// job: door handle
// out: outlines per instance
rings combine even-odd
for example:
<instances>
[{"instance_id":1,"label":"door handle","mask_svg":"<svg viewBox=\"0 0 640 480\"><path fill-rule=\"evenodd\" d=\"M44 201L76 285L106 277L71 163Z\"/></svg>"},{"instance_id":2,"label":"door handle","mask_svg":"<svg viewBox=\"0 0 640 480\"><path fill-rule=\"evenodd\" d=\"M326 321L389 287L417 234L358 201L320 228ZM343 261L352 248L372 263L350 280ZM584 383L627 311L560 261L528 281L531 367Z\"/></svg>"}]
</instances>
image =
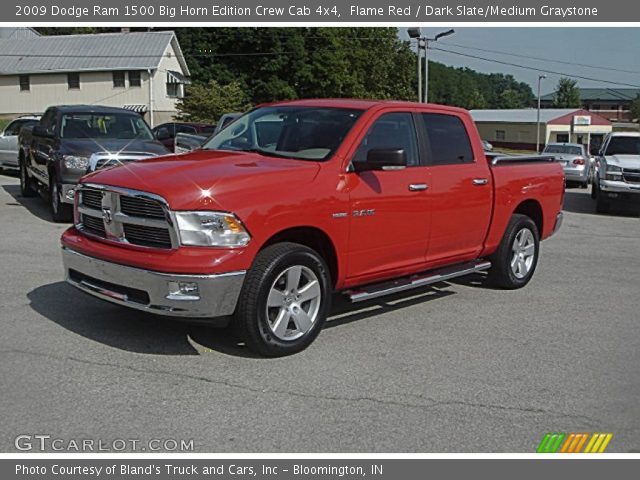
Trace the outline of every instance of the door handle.
<instances>
[{"instance_id":1,"label":"door handle","mask_svg":"<svg viewBox=\"0 0 640 480\"><path fill-rule=\"evenodd\" d=\"M489 184L488 183L488 179L486 178L475 178L477 179L473 179L473 185L477 186L481 186Z\"/></svg>"},{"instance_id":2,"label":"door handle","mask_svg":"<svg viewBox=\"0 0 640 480\"><path fill-rule=\"evenodd\" d=\"M409 184L408 188L410 192L411 191L423 191L428 189L428 185L423 183L419 184Z\"/></svg>"}]
</instances>

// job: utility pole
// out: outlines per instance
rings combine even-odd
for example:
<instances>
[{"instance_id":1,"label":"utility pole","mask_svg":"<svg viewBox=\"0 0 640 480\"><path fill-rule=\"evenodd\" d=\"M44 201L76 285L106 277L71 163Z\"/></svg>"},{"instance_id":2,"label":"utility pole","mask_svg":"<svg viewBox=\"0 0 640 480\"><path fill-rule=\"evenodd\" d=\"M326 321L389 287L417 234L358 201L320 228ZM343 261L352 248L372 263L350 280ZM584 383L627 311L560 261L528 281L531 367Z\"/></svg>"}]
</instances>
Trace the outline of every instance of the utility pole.
<instances>
[{"instance_id":1,"label":"utility pole","mask_svg":"<svg viewBox=\"0 0 640 480\"><path fill-rule=\"evenodd\" d=\"M537 91L537 120L536 124L537 128L536 135L536 151L538 155L540 152L540 121L541 99L541 81L547 78L545 74L538 76Z\"/></svg>"},{"instance_id":2,"label":"utility pole","mask_svg":"<svg viewBox=\"0 0 640 480\"><path fill-rule=\"evenodd\" d=\"M438 34L433 38L428 38L427 35L423 36L420 28L409 28L407 30L409 37L417 41L418 73L418 101L421 102L427 103L428 99L428 50L429 42L436 42L438 39L456 32L452 29ZM421 50L424 50L424 98L422 92L422 85Z\"/></svg>"}]
</instances>

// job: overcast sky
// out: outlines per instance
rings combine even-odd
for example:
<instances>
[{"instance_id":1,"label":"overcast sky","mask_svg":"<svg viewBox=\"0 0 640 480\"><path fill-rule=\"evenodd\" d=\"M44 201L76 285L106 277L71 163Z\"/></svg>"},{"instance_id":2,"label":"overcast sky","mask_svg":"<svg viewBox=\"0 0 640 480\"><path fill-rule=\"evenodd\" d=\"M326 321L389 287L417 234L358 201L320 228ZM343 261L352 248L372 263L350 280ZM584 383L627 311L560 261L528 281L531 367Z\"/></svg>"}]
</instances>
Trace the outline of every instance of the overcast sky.
<instances>
[{"instance_id":1,"label":"overcast sky","mask_svg":"<svg viewBox=\"0 0 640 480\"><path fill-rule=\"evenodd\" d=\"M536 92L538 75L545 73L530 69L535 68L598 79L594 81L578 79L578 87L640 87L640 28L570 28L565 26L550 28L500 28L496 27L474 28L456 27L454 35L440 39L434 46L462 53L526 66L531 68L520 68L433 50L428 51L431 60L458 67L468 67L484 73L499 72L513 75L517 80L528 82ZM542 81L541 92L545 94L554 91L560 75L547 72L547 79ZM430 37L449 28L423 28L422 32ZM498 51L518 55L514 56L484 51L478 49ZM406 40L406 29L401 28L400 36ZM604 81L621 82L631 85L615 85ZM577 63L596 67L592 68L569 64ZM553 61L536 60L530 57L537 57ZM616 71L611 69L626 70L634 73Z\"/></svg>"}]
</instances>

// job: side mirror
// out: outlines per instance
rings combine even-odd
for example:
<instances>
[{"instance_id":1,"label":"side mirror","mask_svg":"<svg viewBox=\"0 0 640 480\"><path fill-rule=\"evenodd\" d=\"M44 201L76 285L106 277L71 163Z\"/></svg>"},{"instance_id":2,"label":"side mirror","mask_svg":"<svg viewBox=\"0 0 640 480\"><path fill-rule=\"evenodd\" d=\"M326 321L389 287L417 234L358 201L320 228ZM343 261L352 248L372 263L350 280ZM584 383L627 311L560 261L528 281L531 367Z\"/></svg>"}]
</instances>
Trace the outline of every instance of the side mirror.
<instances>
[{"instance_id":1,"label":"side mirror","mask_svg":"<svg viewBox=\"0 0 640 480\"><path fill-rule=\"evenodd\" d=\"M166 140L170 138L170 136L169 132L167 128L164 127L159 129L156 133L156 139L162 141L162 140Z\"/></svg>"},{"instance_id":2,"label":"side mirror","mask_svg":"<svg viewBox=\"0 0 640 480\"><path fill-rule=\"evenodd\" d=\"M33 135L33 136L47 138L53 138L53 133L48 130L44 127L40 125L35 125L32 131Z\"/></svg>"},{"instance_id":3,"label":"side mirror","mask_svg":"<svg viewBox=\"0 0 640 480\"><path fill-rule=\"evenodd\" d=\"M407 163L406 153L404 149L400 148L394 148L386 149L372 149L368 151L366 162L352 162L355 171L357 172L373 170L384 170L401 169L406 167Z\"/></svg>"}]
</instances>

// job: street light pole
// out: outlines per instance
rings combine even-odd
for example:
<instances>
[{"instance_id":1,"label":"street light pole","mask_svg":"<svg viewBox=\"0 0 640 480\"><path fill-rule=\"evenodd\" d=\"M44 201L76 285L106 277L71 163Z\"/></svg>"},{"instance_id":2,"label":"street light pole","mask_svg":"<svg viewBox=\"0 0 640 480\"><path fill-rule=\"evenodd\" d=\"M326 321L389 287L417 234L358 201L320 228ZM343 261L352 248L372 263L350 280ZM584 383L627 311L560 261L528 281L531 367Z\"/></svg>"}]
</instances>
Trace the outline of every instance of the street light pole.
<instances>
[{"instance_id":1,"label":"street light pole","mask_svg":"<svg viewBox=\"0 0 640 480\"><path fill-rule=\"evenodd\" d=\"M421 50L420 39L418 39L417 44L417 63L418 85L418 102L422 102L422 77L421 56L422 58Z\"/></svg>"},{"instance_id":2,"label":"street light pole","mask_svg":"<svg viewBox=\"0 0 640 480\"><path fill-rule=\"evenodd\" d=\"M429 40L425 35L424 40L424 55L425 59L424 68L424 103L428 103L428 50Z\"/></svg>"},{"instance_id":3,"label":"street light pole","mask_svg":"<svg viewBox=\"0 0 640 480\"><path fill-rule=\"evenodd\" d=\"M409 28L407 31L410 38L415 39L417 43L418 71L418 101L426 103L428 100L428 48L429 42L436 42L439 38L456 33L453 29L438 34L433 38L428 38L426 35L422 36L420 28ZM421 50L424 49L424 59L425 63L424 68L424 98L423 100L422 87L422 74L421 63L422 59Z\"/></svg>"},{"instance_id":4,"label":"street light pole","mask_svg":"<svg viewBox=\"0 0 640 480\"><path fill-rule=\"evenodd\" d=\"M537 94L537 120L536 124L537 128L536 135L536 153L539 154L540 152L540 120L541 98L540 92L541 90L541 80L546 79L546 75L538 75Z\"/></svg>"}]
</instances>

